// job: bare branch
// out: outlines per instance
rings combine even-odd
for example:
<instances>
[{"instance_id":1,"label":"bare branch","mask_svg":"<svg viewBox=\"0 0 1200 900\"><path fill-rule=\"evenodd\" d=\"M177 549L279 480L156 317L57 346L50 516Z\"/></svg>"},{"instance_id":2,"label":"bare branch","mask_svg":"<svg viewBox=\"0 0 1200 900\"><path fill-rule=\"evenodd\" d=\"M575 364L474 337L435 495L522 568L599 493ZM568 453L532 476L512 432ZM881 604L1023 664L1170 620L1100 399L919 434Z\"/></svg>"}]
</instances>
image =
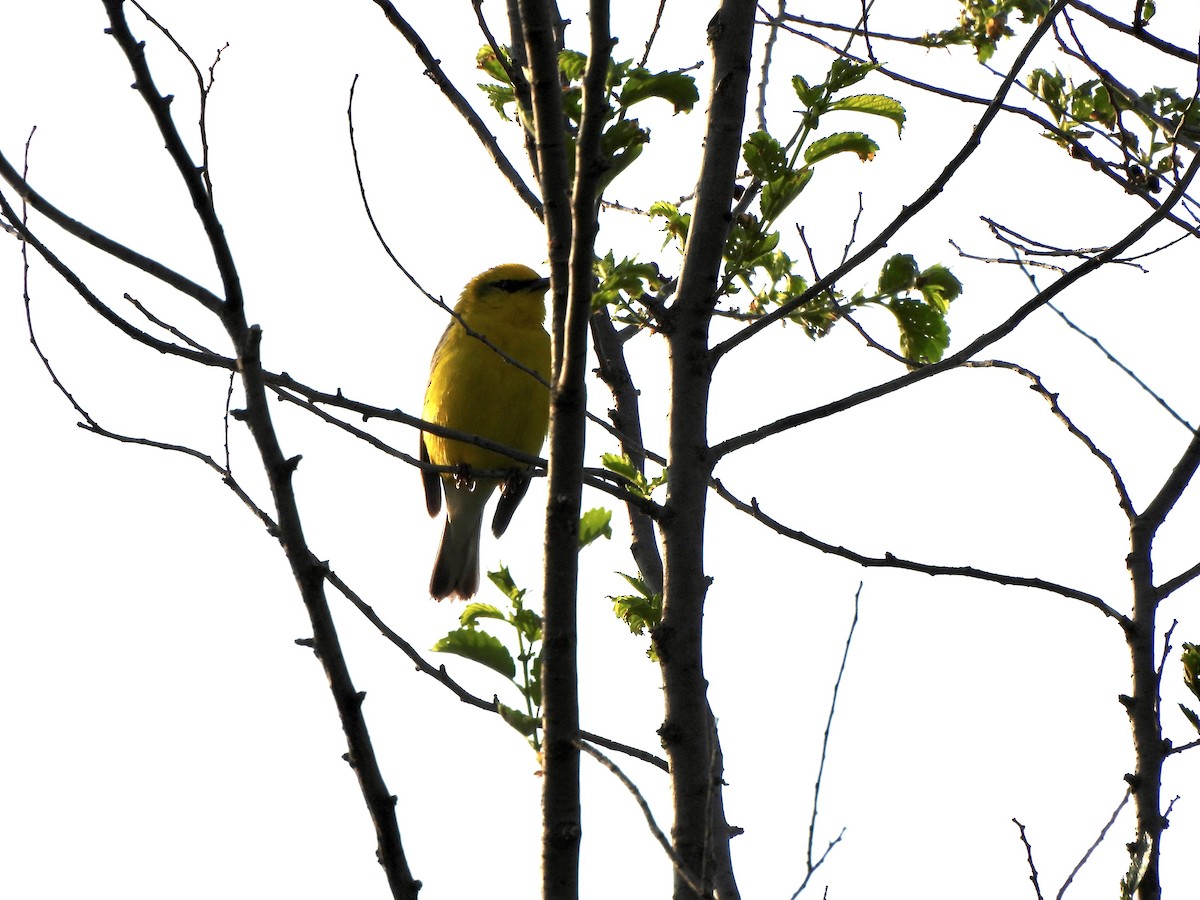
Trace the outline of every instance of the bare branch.
<instances>
[{"instance_id":1,"label":"bare branch","mask_svg":"<svg viewBox=\"0 0 1200 900\"><path fill-rule=\"evenodd\" d=\"M1084 13L1113 30L1132 37L1162 52L1193 64L1200 63L1200 56L1195 52L1175 45L1150 33L1143 27L1134 27L1105 14L1081 0L1070 0L1070 6Z\"/></svg>"},{"instance_id":2,"label":"bare branch","mask_svg":"<svg viewBox=\"0 0 1200 900\"><path fill-rule=\"evenodd\" d=\"M658 826L649 805L637 787L614 762L583 740L576 740L574 745L594 758L615 775L633 796L641 809L652 834L670 859L676 872L698 896L712 900L714 895L702 888L699 880L687 870L683 862L675 851L666 835Z\"/></svg>"},{"instance_id":3,"label":"bare branch","mask_svg":"<svg viewBox=\"0 0 1200 900\"><path fill-rule=\"evenodd\" d=\"M785 525L763 512L755 497L747 504L730 492L719 479L713 478L711 484L718 494L735 508L749 515L776 532L825 553L843 558L867 567L883 567L918 572L932 576L941 575L952 575L986 581L1008 586L1030 587L1079 601L1098 610L1121 625L1124 630L1130 627L1129 619L1095 595L1040 578L1010 575L983 570L968 566L950 566L930 564L904 559L887 552L881 557L871 557L846 548L826 543L803 532Z\"/></svg>"},{"instance_id":4,"label":"bare branch","mask_svg":"<svg viewBox=\"0 0 1200 900\"><path fill-rule=\"evenodd\" d=\"M1108 832L1115 823L1120 813L1131 797L1131 791L1127 789L1122 799L1115 809L1107 822L1102 828L1099 835L1068 875L1056 896L1056 900L1061 900L1074 878L1086 863L1092 854L1103 842Z\"/></svg>"},{"instance_id":5,"label":"bare branch","mask_svg":"<svg viewBox=\"0 0 1200 900\"><path fill-rule=\"evenodd\" d=\"M1059 394L1048 391L1039 375L1020 365L999 360L988 360L963 364L969 368L1003 368L1017 373L1031 381L1030 388L1044 398L1050 406L1052 412L1066 427L1071 434L1087 447L1090 453L1104 465L1114 483L1120 508L1132 522L1135 515L1131 499L1120 473L1111 457L1100 449L1090 437L1075 425L1062 409L1058 402Z\"/></svg>"},{"instance_id":6,"label":"bare branch","mask_svg":"<svg viewBox=\"0 0 1200 900\"><path fill-rule=\"evenodd\" d=\"M0 152L0 176L14 188L23 202L71 235L159 280L201 303L209 312L220 313L224 301L214 293L162 264L143 255L113 240L65 214L34 190Z\"/></svg>"},{"instance_id":7,"label":"bare branch","mask_svg":"<svg viewBox=\"0 0 1200 900\"><path fill-rule=\"evenodd\" d=\"M1035 890L1037 900L1043 900L1043 896L1041 890L1037 871L1033 859L1033 850L1027 837L1025 826L1013 816L1012 821L1019 829L1021 840L1026 850L1028 865L1031 873L1030 878Z\"/></svg>"},{"instance_id":8,"label":"bare branch","mask_svg":"<svg viewBox=\"0 0 1200 900\"><path fill-rule=\"evenodd\" d=\"M828 752L828 747L838 696L845 670L852 641L859 617L860 601L863 584L861 581L854 596L854 614L848 631L841 661L835 682L823 738L818 773L816 777L806 852L806 874L801 884L793 894L791 900L795 900L807 886L812 877L845 833L845 829L828 845L820 857L814 861L813 850L818 812L818 804Z\"/></svg>"},{"instance_id":9,"label":"bare branch","mask_svg":"<svg viewBox=\"0 0 1200 900\"><path fill-rule=\"evenodd\" d=\"M434 56L415 29L402 17L390 0L374 0L389 22L408 42L424 66L426 75L433 81L472 130L495 164L522 200L538 218L542 218L542 204L525 182L499 146L498 142L467 100L444 73L438 59Z\"/></svg>"}]
</instances>

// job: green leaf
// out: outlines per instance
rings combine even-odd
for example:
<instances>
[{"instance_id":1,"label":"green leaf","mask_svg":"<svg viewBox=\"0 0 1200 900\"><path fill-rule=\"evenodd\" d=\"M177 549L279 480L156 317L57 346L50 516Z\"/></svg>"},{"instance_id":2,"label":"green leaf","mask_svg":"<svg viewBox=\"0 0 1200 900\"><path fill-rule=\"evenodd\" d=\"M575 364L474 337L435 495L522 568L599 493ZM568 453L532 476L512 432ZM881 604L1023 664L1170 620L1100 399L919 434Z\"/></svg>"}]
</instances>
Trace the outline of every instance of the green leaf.
<instances>
[{"instance_id":1,"label":"green leaf","mask_svg":"<svg viewBox=\"0 0 1200 900\"><path fill-rule=\"evenodd\" d=\"M665 201L657 201L650 205L648 212L649 218L662 217L666 219L664 227L667 237L663 244L664 248L673 238L682 246L686 241L691 220L691 214L680 213L675 205Z\"/></svg>"},{"instance_id":2,"label":"green leaf","mask_svg":"<svg viewBox=\"0 0 1200 900\"><path fill-rule=\"evenodd\" d=\"M512 85L507 72L490 46L483 46L478 52L476 58L477 67L485 72L496 81L506 85ZM505 62L512 62L508 55L507 50L501 49L505 54Z\"/></svg>"},{"instance_id":3,"label":"green leaf","mask_svg":"<svg viewBox=\"0 0 1200 900\"><path fill-rule=\"evenodd\" d=\"M1185 642L1182 646L1181 660L1184 670L1184 683L1186 688L1200 700L1200 645Z\"/></svg>"},{"instance_id":4,"label":"green leaf","mask_svg":"<svg viewBox=\"0 0 1200 900\"><path fill-rule=\"evenodd\" d=\"M652 479L647 479L625 454L619 455L610 453L606 453L601 456L602 465L608 470L620 476L626 480L626 489L631 493L649 500L654 490L666 482L667 478L666 470Z\"/></svg>"},{"instance_id":5,"label":"green leaf","mask_svg":"<svg viewBox=\"0 0 1200 900\"><path fill-rule=\"evenodd\" d=\"M533 736L536 730L541 724L541 719L531 717L523 712L498 702L497 707L499 714L504 721L527 738Z\"/></svg>"},{"instance_id":6,"label":"green leaf","mask_svg":"<svg viewBox=\"0 0 1200 900\"><path fill-rule=\"evenodd\" d=\"M527 591L517 586L507 566L501 566L500 570L487 572L487 578L511 601L518 603Z\"/></svg>"},{"instance_id":7,"label":"green leaf","mask_svg":"<svg viewBox=\"0 0 1200 900\"><path fill-rule=\"evenodd\" d=\"M509 104L515 102L515 90L509 86L479 84L478 87L487 95L489 103L499 114L503 118L507 121L512 121L504 108Z\"/></svg>"},{"instance_id":8,"label":"green leaf","mask_svg":"<svg viewBox=\"0 0 1200 900\"><path fill-rule=\"evenodd\" d=\"M579 531L579 547L582 549L601 537L611 540L612 534L611 521L612 511L604 508L594 508L581 515Z\"/></svg>"},{"instance_id":9,"label":"green leaf","mask_svg":"<svg viewBox=\"0 0 1200 900\"><path fill-rule=\"evenodd\" d=\"M858 132L844 132L829 135L814 141L805 148L804 154L806 163L810 165L841 152L854 152L863 162L870 161L879 150L878 145L865 134Z\"/></svg>"},{"instance_id":10,"label":"green leaf","mask_svg":"<svg viewBox=\"0 0 1200 900\"><path fill-rule=\"evenodd\" d=\"M897 318L900 329L900 351L907 359L921 363L938 362L949 344L950 331L943 314L937 309L917 300L896 299L886 305Z\"/></svg>"},{"instance_id":11,"label":"green leaf","mask_svg":"<svg viewBox=\"0 0 1200 900\"><path fill-rule=\"evenodd\" d=\"M886 295L896 295L910 290L914 285L919 270L915 258L909 254L896 254L885 262L879 278L879 293Z\"/></svg>"},{"instance_id":12,"label":"green leaf","mask_svg":"<svg viewBox=\"0 0 1200 900\"><path fill-rule=\"evenodd\" d=\"M948 312L950 303L961 295L962 289L962 284L945 266L936 265L928 268L920 273L916 280L915 286L921 293L926 303L943 313Z\"/></svg>"},{"instance_id":13,"label":"green leaf","mask_svg":"<svg viewBox=\"0 0 1200 900\"><path fill-rule=\"evenodd\" d=\"M858 94L840 98L829 105L830 110L845 110L880 116L887 118L895 123L900 134L906 119L906 114L904 106L893 98L879 94Z\"/></svg>"},{"instance_id":14,"label":"green leaf","mask_svg":"<svg viewBox=\"0 0 1200 900\"><path fill-rule=\"evenodd\" d=\"M496 606L479 602L471 602L460 616L460 623L463 627L472 628L482 619L491 619L506 620L506 614Z\"/></svg>"},{"instance_id":15,"label":"green leaf","mask_svg":"<svg viewBox=\"0 0 1200 900\"><path fill-rule=\"evenodd\" d=\"M542 655L540 652L537 657L534 659L528 687L524 692L534 707L541 709L542 701Z\"/></svg>"},{"instance_id":16,"label":"green leaf","mask_svg":"<svg viewBox=\"0 0 1200 900\"><path fill-rule=\"evenodd\" d=\"M797 198L811 179L813 172L812 167L806 166L799 170L788 170L782 175L765 183L762 190L760 207L764 220L773 221Z\"/></svg>"},{"instance_id":17,"label":"green leaf","mask_svg":"<svg viewBox=\"0 0 1200 900\"><path fill-rule=\"evenodd\" d=\"M834 93L861 81L871 72L878 68L879 64L858 63L842 58L838 58L832 63L827 80L829 91Z\"/></svg>"},{"instance_id":18,"label":"green leaf","mask_svg":"<svg viewBox=\"0 0 1200 900\"><path fill-rule=\"evenodd\" d=\"M565 79L568 83L576 82L582 79L587 63L587 56L577 51L571 50L562 50L559 54L559 69Z\"/></svg>"},{"instance_id":19,"label":"green leaf","mask_svg":"<svg viewBox=\"0 0 1200 900\"><path fill-rule=\"evenodd\" d=\"M521 633L527 642L542 640L542 617L533 610L522 607L516 611L512 618L512 623Z\"/></svg>"},{"instance_id":20,"label":"green leaf","mask_svg":"<svg viewBox=\"0 0 1200 900\"><path fill-rule=\"evenodd\" d=\"M604 468L617 474L630 481L636 480L641 474L627 456L610 453L604 453L601 458Z\"/></svg>"},{"instance_id":21,"label":"green leaf","mask_svg":"<svg viewBox=\"0 0 1200 900\"><path fill-rule=\"evenodd\" d=\"M666 100L673 105L675 113L690 112L700 98L693 76L678 71L664 72L653 74L644 69L633 69L622 86L619 100L621 108L627 108L647 98L656 97Z\"/></svg>"},{"instance_id":22,"label":"green leaf","mask_svg":"<svg viewBox=\"0 0 1200 900\"><path fill-rule=\"evenodd\" d=\"M618 263L610 250L603 258L598 258L594 264L597 286L593 292L592 307L594 311L606 306L615 306L632 313L631 302L640 300L649 291L659 291L665 282L656 262L643 263L634 258L624 258Z\"/></svg>"},{"instance_id":23,"label":"green leaf","mask_svg":"<svg viewBox=\"0 0 1200 900\"><path fill-rule=\"evenodd\" d=\"M642 128L637 120L624 119L617 122L603 132L601 139L601 152L606 160L606 167L600 182L602 187L608 184L640 155L644 146L650 139L649 131Z\"/></svg>"},{"instance_id":24,"label":"green leaf","mask_svg":"<svg viewBox=\"0 0 1200 900\"><path fill-rule=\"evenodd\" d=\"M1179 706L1181 710L1192 726L1200 733L1200 716L1194 711L1180 703Z\"/></svg>"},{"instance_id":25,"label":"green leaf","mask_svg":"<svg viewBox=\"0 0 1200 900\"><path fill-rule=\"evenodd\" d=\"M762 131L758 131L750 135L743 146L743 154L747 167L755 178L767 182L788 170L785 152L779 142L767 133Z\"/></svg>"},{"instance_id":26,"label":"green leaf","mask_svg":"<svg viewBox=\"0 0 1200 900\"><path fill-rule=\"evenodd\" d=\"M511 680L515 677L516 667L511 654L497 638L483 631L472 628L463 628L449 633L433 645L432 651L458 655L483 665Z\"/></svg>"},{"instance_id":27,"label":"green leaf","mask_svg":"<svg viewBox=\"0 0 1200 900\"><path fill-rule=\"evenodd\" d=\"M822 95L825 85L809 86L806 80L801 75L794 75L792 78L792 85L800 101L807 107L812 107L818 102Z\"/></svg>"}]
</instances>

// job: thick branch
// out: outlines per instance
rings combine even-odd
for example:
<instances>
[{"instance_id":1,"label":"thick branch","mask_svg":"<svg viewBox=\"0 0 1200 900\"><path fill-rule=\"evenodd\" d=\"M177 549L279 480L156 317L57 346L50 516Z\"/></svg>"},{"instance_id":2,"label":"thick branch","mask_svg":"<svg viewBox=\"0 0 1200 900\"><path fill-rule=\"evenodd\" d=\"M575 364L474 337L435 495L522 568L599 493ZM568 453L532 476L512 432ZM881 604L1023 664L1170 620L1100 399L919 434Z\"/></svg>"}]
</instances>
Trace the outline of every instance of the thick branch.
<instances>
[{"instance_id":1,"label":"thick branch","mask_svg":"<svg viewBox=\"0 0 1200 900\"><path fill-rule=\"evenodd\" d=\"M356 690L350 677L324 591L327 569L308 548L291 480L300 457L285 458L270 415L261 359L261 329L246 322L238 272L203 180L169 114L170 99L158 94L146 62L143 44L135 40L125 19L122 0L104 0L111 31L135 73L135 85L153 114L168 151L188 189L205 232L227 297L221 311L221 318L238 354L238 365L246 398L245 420L255 441L274 499L281 542L313 626L313 648L324 666L348 743L348 760L354 769L375 827L379 861L385 870L393 897L415 900L421 885L411 875L401 842L395 811L396 798L388 791L380 772L362 710L364 695Z\"/></svg>"},{"instance_id":2,"label":"thick branch","mask_svg":"<svg viewBox=\"0 0 1200 900\"><path fill-rule=\"evenodd\" d=\"M715 62L695 209L687 240L677 294L663 322L670 353L671 395L667 511L662 521L665 571L663 619L653 635L664 678L665 718L660 731L673 774L674 806L673 844L686 872L698 873L703 892L696 892L677 871L674 888L674 900L694 900L713 887L720 898L737 898L738 892L729 855L729 841L733 833L725 821L722 801L721 754L714 717L707 701L703 661L703 611L709 581L703 569L707 486L712 464L708 446L707 421L714 357L709 348L709 328L716 304L719 271L731 219L731 209L748 96L755 4L750 0L724 0L707 27Z\"/></svg>"}]
</instances>

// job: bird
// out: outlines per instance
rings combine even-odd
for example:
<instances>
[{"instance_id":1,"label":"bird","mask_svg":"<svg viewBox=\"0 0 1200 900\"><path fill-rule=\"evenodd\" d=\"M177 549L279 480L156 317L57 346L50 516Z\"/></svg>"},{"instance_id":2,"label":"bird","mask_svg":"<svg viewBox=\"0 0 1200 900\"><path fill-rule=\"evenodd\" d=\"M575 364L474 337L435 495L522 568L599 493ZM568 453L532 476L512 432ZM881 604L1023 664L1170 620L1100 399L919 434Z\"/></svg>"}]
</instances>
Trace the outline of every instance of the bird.
<instances>
[{"instance_id":1,"label":"bird","mask_svg":"<svg viewBox=\"0 0 1200 900\"><path fill-rule=\"evenodd\" d=\"M528 455L538 455L548 432L551 343L545 328L545 296L550 282L525 265L504 263L479 274L465 286L454 308L455 315L434 350L422 413L422 420L481 437ZM429 585L431 598L470 598L478 591L481 532L486 504L497 487L503 488L492 523L493 535L501 536L530 483L529 466L501 453L423 431L420 435L420 461L456 470L442 473L421 468L427 510L432 518L439 514L443 492L446 500L446 523ZM507 477L477 476L477 471L509 470Z\"/></svg>"}]
</instances>

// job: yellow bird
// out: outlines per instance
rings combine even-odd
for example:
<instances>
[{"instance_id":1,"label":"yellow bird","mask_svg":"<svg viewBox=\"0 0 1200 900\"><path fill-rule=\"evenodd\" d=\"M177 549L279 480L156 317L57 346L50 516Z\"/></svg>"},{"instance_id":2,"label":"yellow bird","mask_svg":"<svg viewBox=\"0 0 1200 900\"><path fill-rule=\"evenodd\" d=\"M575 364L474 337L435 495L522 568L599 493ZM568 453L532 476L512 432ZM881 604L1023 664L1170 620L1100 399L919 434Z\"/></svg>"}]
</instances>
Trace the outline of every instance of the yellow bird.
<instances>
[{"instance_id":1,"label":"yellow bird","mask_svg":"<svg viewBox=\"0 0 1200 900\"><path fill-rule=\"evenodd\" d=\"M550 372L550 339L545 329L545 295L550 282L525 265L505 264L478 275L466 285L454 309L462 317L451 322L434 351L422 415L423 420L481 437L532 456L538 454L547 435L550 396L545 386L510 360L548 380ZM503 533L529 484L528 466L506 455L474 445L424 432L420 436L420 460L438 465L461 467L450 474L422 470L428 513L434 517L440 512L443 489L446 497L447 521L429 585L432 598L472 597L478 589L481 532L485 505L496 487L504 484L491 528L496 537ZM476 471L511 470L509 477L476 477ZM485 337L490 347L469 332Z\"/></svg>"}]
</instances>

